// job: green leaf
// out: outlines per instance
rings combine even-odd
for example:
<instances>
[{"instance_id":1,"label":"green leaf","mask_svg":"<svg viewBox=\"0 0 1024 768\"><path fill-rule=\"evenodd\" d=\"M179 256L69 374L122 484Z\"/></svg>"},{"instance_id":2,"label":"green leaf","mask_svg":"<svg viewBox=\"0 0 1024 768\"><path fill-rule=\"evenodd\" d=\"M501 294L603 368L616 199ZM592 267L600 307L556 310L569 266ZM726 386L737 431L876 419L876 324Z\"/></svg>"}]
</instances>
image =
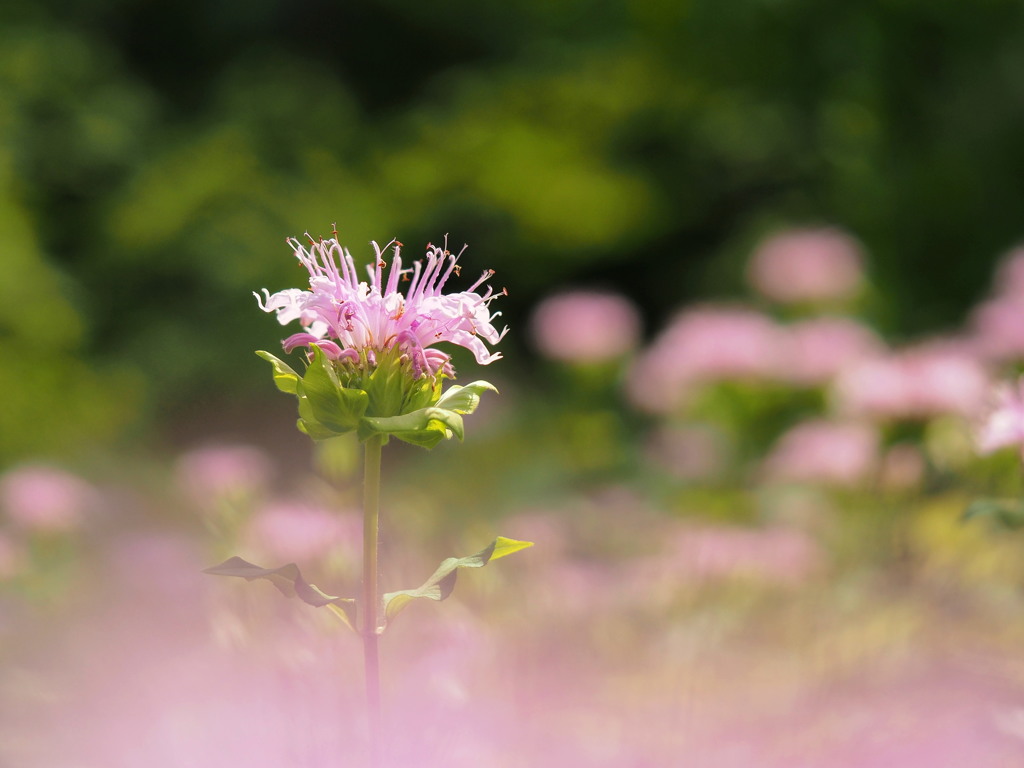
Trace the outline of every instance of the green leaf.
<instances>
[{"instance_id":1,"label":"green leaf","mask_svg":"<svg viewBox=\"0 0 1024 768\"><path fill-rule=\"evenodd\" d=\"M446 558L423 585L415 589L386 593L383 597L386 623L388 623L407 605L414 599L424 598L437 601L445 600L452 592L456 583L457 573L460 568L478 568L487 565L490 561L504 557L526 548L533 546L533 542L521 541L499 536L494 542L476 554L461 558Z\"/></svg>"},{"instance_id":2,"label":"green leaf","mask_svg":"<svg viewBox=\"0 0 1024 768\"><path fill-rule=\"evenodd\" d=\"M283 361L271 354L265 351L259 350L255 354L273 365L273 379L276 386L280 391L292 394L298 394L298 383L300 379L300 375Z\"/></svg>"},{"instance_id":3,"label":"green leaf","mask_svg":"<svg viewBox=\"0 0 1024 768\"><path fill-rule=\"evenodd\" d=\"M455 436L461 440L464 436L464 427L461 415L454 411L436 407L420 408L404 415L389 417L364 417L360 424L360 438L364 439L374 433L391 434L405 440L408 433L435 432L439 435L436 439L430 438L433 444L446 437Z\"/></svg>"},{"instance_id":4,"label":"green leaf","mask_svg":"<svg viewBox=\"0 0 1024 768\"><path fill-rule=\"evenodd\" d=\"M459 414L470 414L475 411L480 401L481 392L488 391L498 392L497 388L488 382L479 380L464 386L454 385L447 390L436 403L436 407L454 411Z\"/></svg>"},{"instance_id":5,"label":"green leaf","mask_svg":"<svg viewBox=\"0 0 1024 768\"><path fill-rule=\"evenodd\" d=\"M416 446L431 449L443 440L447 438L447 432L442 428L435 430L430 430L386 433L385 437L393 437Z\"/></svg>"},{"instance_id":6,"label":"green leaf","mask_svg":"<svg viewBox=\"0 0 1024 768\"><path fill-rule=\"evenodd\" d=\"M298 386L298 393L300 397L300 415L309 428L312 422L317 422L332 432L331 436L343 434L356 428L368 405L368 396L363 390L343 387L333 367L324 354L316 345L309 345L313 353L313 358ZM301 398L306 398L305 408Z\"/></svg>"},{"instance_id":7,"label":"green leaf","mask_svg":"<svg viewBox=\"0 0 1024 768\"><path fill-rule=\"evenodd\" d=\"M979 499L970 504L963 514L962 519L966 521L978 517L987 517L1003 528L1012 531L1017 531L1024 527L1024 503L1017 500Z\"/></svg>"},{"instance_id":8,"label":"green leaf","mask_svg":"<svg viewBox=\"0 0 1024 768\"><path fill-rule=\"evenodd\" d=\"M339 433L324 426L315 420L309 420L301 418L297 420L296 426L299 430L314 440L325 440L337 437L345 432ZM303 411L302 404L300 400L300 413Z\"/></svg>"},{"instance_id":9,"label":"green leaf","mask_svg":"<svg viewBox=\"0 0 1024 768\"><path fill-rule=\"evenodd\" d=\"M287 597L297 597L306 603L315 607L328 607L351 629L355 632L356 616L356 604L354 599L328 595L314 585L304 580L296 564L290 563L275 569L266 569L248 562L238 557L232 557L219 565L203 570L206 574L244 578L248 581L259 579L268 580Z\"/></svg>"}]
</instances>

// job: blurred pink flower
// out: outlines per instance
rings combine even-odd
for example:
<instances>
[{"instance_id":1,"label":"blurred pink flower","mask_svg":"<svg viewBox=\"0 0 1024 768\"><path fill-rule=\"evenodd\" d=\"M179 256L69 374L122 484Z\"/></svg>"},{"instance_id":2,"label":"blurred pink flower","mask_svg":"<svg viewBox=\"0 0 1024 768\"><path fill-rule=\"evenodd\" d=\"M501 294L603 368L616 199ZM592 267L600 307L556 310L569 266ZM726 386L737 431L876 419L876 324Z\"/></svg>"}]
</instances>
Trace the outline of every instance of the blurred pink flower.
<instances>
[{"instance_id":1,"label":"blurred pink flower","mask_svg":"<svg viewBox=\"0 0 1024 768\"><path fill-rule=\"evenodd\" d=\"M832 380L845 368L859 361L878 356L884 348L883 342L872 330L853 319L834 317L823 317L796 323L788 327L790 355L790 363L786 370L787 379L796 384L808 386L822 385Z\"/></svg>"},{"instance_id":2,"label":"blurred pink flower","mask_svg":"<svg viewBox=\"0 0 1024 768\"><path fill-rule=\"evenodd\" d=\"M24 465L10 470L0 478L0 504L11 521L24 529L44 533L66 532L81 526L88 509L94 504L95 490L87 483L78 477L55 467L43 465Z\"/></svg>"},{"instance_id":3,"label":"blurred pink flower","mask_svg":"<svg viewBox=\"0 0 1024 768\"><path fill-rule=\"evenodd\" d=\"M820 483L848 486L854 486L867 480L875 466L879 445L879 435L874 428L862 423L839 423L817 420L799 424L784 434L777 442L765 460L763 467L766 476L773 480Z\"/></svg>"},{"instance_id":4,"label":"blurred pink flower","mask_svg":"<svg viewBox=\"0 0 1024 768\"><path fill-rule=\"evenodd\" d=\"M1024 299L1024 244L1013 249L1003 257L997 269L994 284L994 293L1001 297Z\"/></svg>"},{"instance_id":5,"label":"blurred pink flower","mask_svg":"<svg viewBox=\"0 0 1024 768\"><path fill-rule=\"evenodd\" d=\"M823 559L819 546L809 535L801 531L782 527L769 527L758 529L711 525L705 526L687 526L669 539L668 563L676 576L706 579L739 578L753 579L769 583L796 584L805 580L820 569Z\"/></svg>"},{"instance_id":6,"label":"blurred pink flower","mask_svg":"<svg viewBox=\"0 0 1024 768\"><path fill-rule=\"evenodd\" d=\"M834 228L790 230L771 236L759 245L752 257L748 269L748 280L764 296L782 303L843 301L855 295L863 283L862 255L860 245L849 234Z\"/></svg>"},{"instance_id":7,"label":"blurred pink flower","mask_svg":"<svg viewBox=\"0 0 1024 768\"><path fill-rule=\"evenodd\" d=\"M998 267L991 297L982 302L972 313L970 320L973 342L979 354L986 359L997 362L1018 361L1024 359L1024 247L1019 247L1005 256Z\"/></svg>"},{"instance_id":8,"label":"blurred pink flower","mask_svg":"<svg viewBox=\"0 0 1024 768\"><path fill-rule=\"evenodd\" d=\"M683 426L665 426L652 433L646 447L646 454L651 461L675 477L686 480L706 480L720 475L726 466L729 446L725 435L710 425L691 424Z\"/></svg>"},{"instance_id":9,"label":"blurred pink flower","mask_svg":"<svg viewBox=\"0 0 1024 768\"><path fill-rule=\"evenodd\" d=\"M985 455L1005 447L1014 446L1019 448L1024 458L1024 378L1020 378L1015 384L1004 384L997 388L995 395L995 405L988 414L977 434L976 441L979 452Z\"/></svg>"},{"instance_id":10,"label":"blurred pink flower","mask_svg":"<svg viewBox=\"0 0 1024 768\"><path fill-rule=\"evenodd\" d=\"M235 499L263 491L272 473L272 465L267 456L257 448L243 445L216 445L192 450L182 456L177 463L177 479L184 491L199 504L212 505L220 501Z\"/></svg>"},{"instance_id":11,"label":"blurred pink flower","mask_svg":"<svg viewBox=\"0 0 1024 768\"><path fill-rule=\"evenodd\" d=\"M349 544L355 552L361 540L361 517L355 513L339 514L317 506L295 501L278 501L268 504L256 513L249 523L249 536L253 545L270 557L286 561L304 561L326 557Z\"/></svg>"},{"instance_id":12,"label":"blurred pink flower","mask_svg":"<svg viewBox=\"0 0 1024 768\"><path fill-rule=\"evenodd\" d=\"M656 413L670 411L684 402L688 391L701 383L728 380L777 380L785 376L787 340L785 332L767 316L748 308L710 305L685 310L676 317L632 367L627 384L629 396L637 406Z\"/></svg>"},{"instance_id":13,"label":"blurred pink flower","mask_svg":"<svg viewBox=\"0 0 1024 768\"><path fill-rule=\"evenodd\" d=\"M889 419L922 419L948 414L971 416L977 414L984 403L990 387L989 377L983 365L965 344L954 342L929 342L886 355L863 361L844 370L835 382L835 393L840 410L849 415Z\"/></svg>"},{"instance_id":14,"label":"blurred pink flower","mask_svg":"<svg viewBox=\"0 0 1024 768\"><path fill-rule=\"evenodd\" d=\"M998 296L982 303L972 313L970 319L972 338L979 355L988 360L999 362L1013 361L1024 359L1024 288L1021 294Z\"/></svg>"},{"instance_id":15,"label":"blurred pink flower","mask_svg":"<svg viewBox=\"0 0 1024 768\"><path fill-rule=\"evenodd\" d=\"M542 301L534 312L531 326L534 340L540 352L551 359L581 363L601 362L618 358L634 349L640 338L641 326L639 313L633 303L619 294L589 291L577 291L552 296Z\"/></svg>"},{"instance_id":16,"label":"blurred pink flower","mask_svg":"<svg viewBox=\"0 0 1024 768\"><path fill-rule=\"evenodd\" d=\"M0 531L0 580L10 579L23 571L26 565L26 554L21 546L17 543L11 537Z\"/></svg>"},{"instance_id":17,"label":"blurred pink flower","mask_svg":"<svg viewBox=\"0 0 1024 768\"><path fill-rule=\"evenodd\" d=\"M926 468L926 462L919 448L909 443L902 443L893 446L887 450L882 459L880 477L881 486L891 490L908 490L919 486L924 479Z\"/></svg>"}]
</instances>

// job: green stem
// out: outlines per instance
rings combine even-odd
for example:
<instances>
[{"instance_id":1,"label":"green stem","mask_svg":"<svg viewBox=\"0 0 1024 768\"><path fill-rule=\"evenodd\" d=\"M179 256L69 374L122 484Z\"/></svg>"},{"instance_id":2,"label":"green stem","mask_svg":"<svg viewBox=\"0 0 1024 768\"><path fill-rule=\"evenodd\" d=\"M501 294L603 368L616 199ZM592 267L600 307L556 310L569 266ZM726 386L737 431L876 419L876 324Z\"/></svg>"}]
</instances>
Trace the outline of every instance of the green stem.
<instances>
[{"instance_id":1,"label":"green stem","mask_svg":"<svg viewBox=\"0 0 1024 768\"><path fill-rule=\"evenodd\" d=\"M377 631L379 594L378 585L378 542L379 518L380 475L383 438L377 434L365 442L363 542L363 589L361 610L362 618L360 623L363 639L367 711L369 734L370 765L376 768L380 763L381 727L381 714L378 635Z\"/></svg>"}]
</instances>

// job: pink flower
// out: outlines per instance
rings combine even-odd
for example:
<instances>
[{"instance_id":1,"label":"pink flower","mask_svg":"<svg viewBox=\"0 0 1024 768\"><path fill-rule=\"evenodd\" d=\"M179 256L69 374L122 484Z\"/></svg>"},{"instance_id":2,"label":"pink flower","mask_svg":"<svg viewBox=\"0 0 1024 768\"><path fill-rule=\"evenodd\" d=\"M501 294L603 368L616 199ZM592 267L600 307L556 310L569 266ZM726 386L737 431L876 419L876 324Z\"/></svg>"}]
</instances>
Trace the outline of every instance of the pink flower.
<instances>
[{"instance_id":1,"label":"pink flower","mask_svg":"<svg viewBox=\"0 0 1024 768\"><path fill-rule=\"evenodd\" d=\"M833 484L843 486L853 486L868 479L877 459L879 437L876 431L868 425L855 423L835 423L817 419L799 424L783 435L774 446L764 464L765 474L774 480Z\"/></svg>"},{"instance_id":2,"label":"pink flower","mask_svg":"<svg viewBox=\"0 0 1024 768\"><path fill-rule=\"evenodd\" d=\"M361 520L355 513L340 516L320 507L294 501L280 501L267 505L251 519L249 532L255 546L270 557L286 561L306 561L328 556L339 547L361 540Z\"/></svg>"},{"instance_id":3,"label":"pink flower","mask_svg":"<svg viewBox=\"0 0 1024 768\"><path fill-rule=\"evenodd\" d=\"M272 467L267 457L257 448L241 445L216 445L192 450L182 456L177 463L177 477L182 487L197 503L210 504L260 491L264 488L271 473Z\"/></svg>"},{"instance_id":4,"label":"pink flower","mask_svg":"<svg viewBox=\"0 0 1024 768\"><path fill-rule=\"evenodd\" d=\"M883 457L880 469L880 481L882 486L891 490L906 490L919 487L924 478L926 469L926 462L921 452L916 446L906 443L902 443L890 447Z\"/></svg>"},{"instance_id":5,"label":"pink flower","mask_svg":"<svg viewBox=\"0 0 1024 768\"><path fill-rule=\"evenodd\" d=\"M787 231L768 238L755 251L748 268L748 277L753 286L766 297L784 303L843 301L850 298L857 293L863 283L862 256L859 244L848 234L838 229L824 228Z\"/></svg>"},{"instance_id":6,"label":"pink flower","mask_svg":"<svg viewBox=\"0 0 1024 768\"><path fill-rule=\"evenodd\" d=\"M65 471L45 465L26 465L9 470L0 480L0 504L11 521L25 529L45 533L67 532L78 527L83 520L86 511L92 504L96 492L85 481Z\"/></svg>"},{"instance_id":7,"label":"pink flower","mask_svg":"<svg viewBox=\"0 0 1024 768\"><path fill-rule=\"evenodd\" d=\"M784 330L767 316L746 308L718 306L705 306L686 310L677 316L631 369L628 385L631 400L640 407L655 412L666 412L678 407L694 387L703 383L727 380L780 380L786 371L787 340Z\"/></svg>"},{"instance_id":8,"label":"pink flower","mask_svg":"<svg viewBox=\"0 0 1024 768\"><path fill-rule=\"evenodd\" d=\"M978 412L988 393L990 384L988 375L981 363L964 344L942 341L925 343L880 357L866 360L843 371L835 383L835 391L840 409L848 415L890 419L924 419L947 414L970 416Z\"/></svg>"},{"instance_id":9,"label":"pink flower","mask_svg":"<svg viewBox=\"0 0 1024 768\"><path fill-rule=\"evenodd\" d=\"M988 414L977 434L976 441L979 453L987 454L1008 446L1019 446L1024 458L1024 378L1020 378L1015 385L1004 384L997 388L995 395L995 405Z\"/></svg>"},{"instance_id":10,"label":"pink flower","mask_svg":"<svg viewBox=\"0 0 1024 768\"><path fill-rule=\"evenodd\" d=\"M995 293L1001 297L1024 299L1024 246L1018 246L1003 257L997 270L995 284Z\"/></svg>"},{"instance_id":11,"label":"pink flower","mask_svg":"<svg viewBox=\"0 0 1024 768\"><path fill-rule=\"evenodd\" d=\"M9 579L23 572L26 566L26 554L21 546L8 536L0 531L0 581Z\"/></svg>"},{"instance_id":12,"label":"pink flower","mask_svg":"<svg viewBox=\"0 0 1024 768\"><path fill-rule=\"evenodd\" d=\"M1024 359L1024 246L1017 248L1004 257L997 270L992 297L981 303L971 315L972 339L979 354L986 359L997 362L1018 361Z\"/></svg>"},{"instance_id":13,"label":"pink flower","mask_svg":"<svg viewBox=\"0 0 1024 768\"><path fill-rule=\"evenodd\" d=\"M708 579L749 579L783 585L801 583L820 569L823 559L820 549L812 538L802 531L779 527L768 527L761 529L750 529L731 526L687 525L668 537L670 550L665 556L665 562L677 579L693 578Z\"/></svg>"},{"instance_id":14,"label":"pink flower","mask_svg":"<svg viewBox=\"0 0 1024 768\"><path fill-rule=\"evenodd\" d=\"M304 330L283 340L285 351L316 343L329 358L364 367L374 368L378 354L396 347L407 357L416 377L441 373L452 376L449 355L432 347L439 342L448 342L471 350L479 364L488 364L502 356L488 350L485 343L496 344L506 331L497 332L492 322L499 313L491 313L489 303L500 294L473 292L494 273L488 269L467 291L445 294L441 291L452 273L459 275L458 256L434 245L427 246L426 261L416 261L411 268L403 269L399 244L395 241L382 249L374 242L375 262L367 267L369 280L360 281L351 254L334 239L311 241L309 250L292 237L288 241L300 263L310 272L310 290L290 289L271 294L264 288L262 297L255 294L262 310L275 313L283 326L297 319ZM384 250L394 244L394 258L385 283ZM400 281L409 281L405 293L399 292Z\"/></svg>"},{"instance_id":15,"label":"pink flower","mask_svg":"<svg viewBox=\"0 0 1024 768\"><path fill-rule=\"evenodd\" d=\"M979 354L986 359L999 362L1019 360L1024 359L1024 290L1022 294L1000 296L988 300L979 305L971 315L970 322L973 333L973 340Z\"/></svg>"},{"instance_id":16,"label":"pink flower","mask_svg":"<svg viewBox=\"0 0 1024 768\"><path fill-rule=\"evenodd\" d=\"M799 322L788 327L790 354L790 363L786 371L786 378L795 384L815 386L827 383L852 364L878 355L883 349L883 343L870 329L856 321L846 318L829 318L825 317Z\"/></svg>"},{"instance_id":17,"label":"pink flower","mask_svg":"<svg viewBox=\"0 0 1024 768\"><path fill-rule=\"evenodd\" d=\"M640 318L635 306L626 298L617 294L586 291L578 291L549 297L538 306L533 316L532 329L536 344L541 353L550 358L571 362L601 362L618 358L632 350L640 339Z\"/></svg>"},{"instance_id":18,"label":"pink flower","mask_svg":"<svg viewBox=\"0 0 1024 768\"><path fill-rule=\"evenodd\" d=\"M662 467L673 476L686 480L707 480L721 475L727 463L729 450L727 437L710 425L689 424L684 426L668 426L660 428L651 435L645 452L652 462Z\"/></svg>"}]
</instances>

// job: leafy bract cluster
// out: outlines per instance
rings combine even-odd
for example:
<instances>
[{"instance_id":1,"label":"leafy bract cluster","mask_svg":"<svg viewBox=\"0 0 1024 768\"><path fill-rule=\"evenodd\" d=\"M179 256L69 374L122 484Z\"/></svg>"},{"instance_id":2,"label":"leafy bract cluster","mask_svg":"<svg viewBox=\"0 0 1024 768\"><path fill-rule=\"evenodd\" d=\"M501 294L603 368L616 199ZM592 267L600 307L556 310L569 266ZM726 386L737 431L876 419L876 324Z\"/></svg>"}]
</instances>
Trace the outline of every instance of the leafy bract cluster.
<instances>
[{"instance_id":1,"label":"leafy bract cluster","mask_svg":"<svg viewBox=\"0 0 1024 768\"><path fill-rule=\"evenodd\" d=\"M483 391L498 391L487 381L476 381L464 386L454 385L442 394L441 387L443 376L411 377L397 348L379 355L374 366L328 358L317 344L309 344L311 354L305 372L301 375L283 361L268 352L258 351L259 356L271 363L276 388L298 398L298 429L315 440L327 439L354 431L362 442L375 435L383 436L385 443L390 436L429 449L444 439L454 436L461 440L464 436L463 416L476 410Z\"/></svg>"}]
</instances>

